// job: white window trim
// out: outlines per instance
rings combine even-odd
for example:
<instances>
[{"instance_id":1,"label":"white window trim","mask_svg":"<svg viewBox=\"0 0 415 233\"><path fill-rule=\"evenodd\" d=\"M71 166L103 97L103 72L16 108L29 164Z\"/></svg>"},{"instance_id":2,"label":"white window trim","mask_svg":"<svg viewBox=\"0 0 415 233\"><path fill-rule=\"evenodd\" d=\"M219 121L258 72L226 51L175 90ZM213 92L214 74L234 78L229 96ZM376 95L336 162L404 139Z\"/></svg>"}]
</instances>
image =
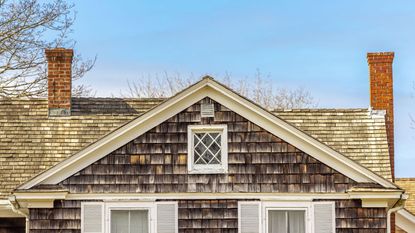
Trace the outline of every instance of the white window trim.
<instances>
[{"instance_id":1,"label":"white window trim","mask_svg":"<svg viewBox=\"0 0 415 233\"><path fill-rule=\"evenodd\" d=\"M263 215L262 224L262 232L268 232L268 211L271 210L304 210L305 212L305 233L313 233L313 224L314 220L313 209L313 203L311 202L262 202L262 217Z\"/></svg>"},{"instance_id":2,"label":"white window trim","mask_svg":"<svg viewBox=\"0 0 415 233\"><path fill-rule=\"evenodd\" d=\"M188 128L188 172L191 174L208 174L223 173L227 173L228 169L228 144L227 129L227 125L217 124L219 125L189 125ZM194 138L193 136L194 132L208 132L210 131L217 132L221 132L221 165L195 165L193 161L194 161L194 153L193 148L194 142Z\"/></svg>"},{"instance_id":3,"label":"white window trim","mask_svg":"<svg viewBox=\"0 0 415 233\"><path fill-rule=\"evenodd\" d=\"M147 210L148 212L148 217L149 223L148 228L150 233L156 233L156 220L157 222L156 215L156 206L157 202L106 202L105 205L105 232L110 233L111 229L111 211L114 210Z\"/></svg>"}]
</instances>

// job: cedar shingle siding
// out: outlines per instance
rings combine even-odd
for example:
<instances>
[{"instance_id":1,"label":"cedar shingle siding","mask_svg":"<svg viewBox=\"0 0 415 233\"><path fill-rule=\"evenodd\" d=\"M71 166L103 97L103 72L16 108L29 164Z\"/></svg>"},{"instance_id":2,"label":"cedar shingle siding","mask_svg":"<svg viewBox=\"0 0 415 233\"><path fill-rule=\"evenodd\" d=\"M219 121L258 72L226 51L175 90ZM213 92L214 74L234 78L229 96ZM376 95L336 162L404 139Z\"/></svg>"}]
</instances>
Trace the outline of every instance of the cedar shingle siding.
<instances>
[{"instance_id":1,"label":"cedar shingle siding","mask_svg":"<svg viewBox=\"0 0 415 233\"><path fill-rule=\"evenodd\" d=\"M40 173L56 164L107 134L118 127L135 118L163 101L162 99L131 99L109 98L72 98L72 112L70 118L48 117L47 99L0 99L0 198L6 198L12 190L35 175ZM387 179L391 178L389 156L384 117L373 117L370 110L366 109L312 109L278 110L272 112L317 139Z\"/></svg>"},{"instance_id":2,"label":"cedar shingle siding","mask_svg":"<svg viewBox=\"0 0 415 233\"><path fill-rule=\"evenodd\" d=\"M190 107L173 117L62 182L59 184L73 193L145 193L200 192L210 193L225 192L260 192L264 193L275 192L345 192L348 188L361 185L341 174L240 116L215 102L215 118L200 118L200 102ZM191 124L228 124L228 141L229 170L228 174L187 174L187 127ZM177 200L179 204L179 233L237 233L238 221L238 200ZM336 200L336 222L337 232L354 232L359 233L386 232L386 210L382 208L362 208L359 200ZM81 201L55 201L53 209L30 209L30 232L80 232L80 211ZM210 98L202 101L211 102Z\"/></svg>"},{"instance_id":3,"label":"cedar shingle siding","mask_svg":"<svg viewBox=\"0 0 415 233\"><path fill-rule=\"evenodd\" d=\"M218 192L259 192L263 193L276 192L343 192L354 186L359 186L356 182L341 174L247 120L215 102L215 118L200 118L200 103L190 107L147 132L138 138L60 183L72 193L154 193L199 192L205 193ZM188 174L187 167L187 126L194 124L228 124L228 174Z\"/></svg>"},{"instance_id":4,"label":"cedar shingle siding","mask_svg":"<svg viewBox=\"0 0 415 233\"><path fill-rule=\"evenodd\" d=\"M237 214L237 200L179 200L179 233L237 233L237 227L238 223ZM386 233L386 210L382 208L362 208L360 200L332 200L336 202L336 233ZM30 214L30 233L50 233L55 232L76 233L80 233L81 222L80 218L81 214L81 201L55 201L55 209L31 209Z\"/></svg>"}]
</instances>

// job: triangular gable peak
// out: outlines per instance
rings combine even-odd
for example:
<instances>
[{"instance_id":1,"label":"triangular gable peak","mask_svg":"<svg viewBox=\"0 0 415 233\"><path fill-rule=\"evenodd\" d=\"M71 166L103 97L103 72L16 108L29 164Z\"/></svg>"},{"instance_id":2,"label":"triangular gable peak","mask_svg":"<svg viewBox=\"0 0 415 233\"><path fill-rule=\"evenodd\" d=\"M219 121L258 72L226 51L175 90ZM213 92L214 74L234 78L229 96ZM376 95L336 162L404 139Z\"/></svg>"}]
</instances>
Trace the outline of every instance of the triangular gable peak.
<instances>
[{"instance_id":1,"label":"triangular gable peak","mask_svg":"<svg viewBox=\"0 0 415 233\"><path fill-rule=\"evenodd\" d=\"M352 188L363 186L367 188L368 184L360 184L341 174L272 134L236 113L207 97L160 124L118 149L72 176L59 183L59 187L63 187L71 193L101 193L105 192L120 193L231 193L243 192L248 193L343 193ZM188 170L188 164L191 160L188 151L188 128L197 126L227 126L227 146L226 157L228 169L226 173L196 174ZM201 117L201 105L212 105L214 110L214 117ZM371 183L371 187L381 187Z\"/></svg>"},{"instance_id":2,"label":"triangular gable peak","mask_svg":"<svg viewBox=\"0 0 415 233\"><path fill-rule=\"evenodd\" d=\"M175 115L197 102L207 97L219 103L271 133L325 164L359 183L376 183L388 188L397 188L394 184L383 178L310 136L261 107L241 96L209 77L205 77L200 81L179 93L152 109L128 123L58 164L35 177L19 187L19 189L28 189L40 184L57 184L62 181L102 158Z\"/></svg>"}]
</instances>

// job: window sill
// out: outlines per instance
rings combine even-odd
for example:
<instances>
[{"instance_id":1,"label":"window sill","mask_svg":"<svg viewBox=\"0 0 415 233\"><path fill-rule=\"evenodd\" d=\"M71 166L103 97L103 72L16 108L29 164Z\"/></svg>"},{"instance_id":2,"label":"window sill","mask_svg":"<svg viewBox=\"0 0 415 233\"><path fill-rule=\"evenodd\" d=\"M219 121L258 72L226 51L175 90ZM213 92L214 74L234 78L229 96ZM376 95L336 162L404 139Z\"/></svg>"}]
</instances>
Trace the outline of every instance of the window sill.
<instances>
[{"instance_id":1,"label":"window sill","mask_svg":"<svg viewBox=\"0 0 415 233\"><path fill-rule=\"evenodd\" d=\"M188 174L226 174L228 172L227 169L226 169L220 168L222 169L196 169L188 170Z\"/></svg>"}]
</instances>

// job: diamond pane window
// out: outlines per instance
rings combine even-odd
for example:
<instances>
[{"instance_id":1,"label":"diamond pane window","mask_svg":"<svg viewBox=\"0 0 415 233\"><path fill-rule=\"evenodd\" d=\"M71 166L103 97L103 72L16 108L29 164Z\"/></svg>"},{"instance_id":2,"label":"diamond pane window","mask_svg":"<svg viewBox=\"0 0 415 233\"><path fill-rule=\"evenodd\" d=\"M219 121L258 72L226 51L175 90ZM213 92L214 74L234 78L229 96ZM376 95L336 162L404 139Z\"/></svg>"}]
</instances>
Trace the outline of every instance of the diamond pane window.
<instances>
[{"instance_id":1,"label":"diamond pane window","mask_svg":"<svg viewBox=\"0 0 415 233\"><path fill-rule=\"evenodd\" d=\"M226 172L227 166L227 158L226 154L227 150L227 131L225 125L216 125L202 126L196 125L198 126L190 126L188 131L189 135L189 161L188 168L190 173L221 173Z\"/></svg>"}]
</instances>

